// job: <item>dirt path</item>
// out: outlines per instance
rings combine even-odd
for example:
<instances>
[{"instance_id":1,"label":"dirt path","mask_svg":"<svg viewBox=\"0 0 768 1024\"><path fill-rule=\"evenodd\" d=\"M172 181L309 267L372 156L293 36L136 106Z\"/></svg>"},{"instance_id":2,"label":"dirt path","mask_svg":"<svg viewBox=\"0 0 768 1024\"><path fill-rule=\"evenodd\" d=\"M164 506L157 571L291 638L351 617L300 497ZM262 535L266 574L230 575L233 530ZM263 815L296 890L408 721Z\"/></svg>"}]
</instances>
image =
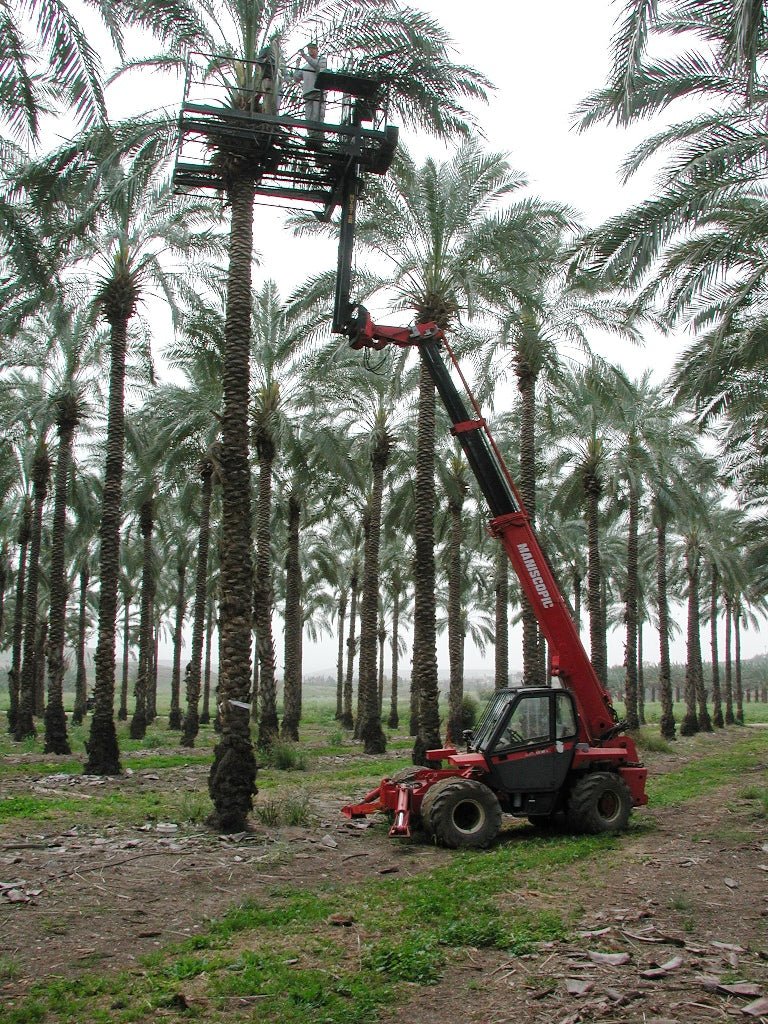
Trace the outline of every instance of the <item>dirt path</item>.
<instances>
[{"instance_id":1,"label":"dirt path","mask_svg":"<svg viewBox=\"0 0 768 1024\"><path fill-rule=\"evenodd\" d=\"M428 1024L454 1019L471 1024L504 1024L523 1020L568 1024L588 1021L659 1024L723 1020L768 1021L768 821L755 815L755 802L739 798L746 784L765 785L765 766L719 791L673 809L644 810L653 827L629 833L603 863L580 862L549 876L541 890L513 889L508 897L521 907L546 906L577 922L573 938L514 959L494 951L460 950L451 956L442 982L429 988L401 985L397 1007L382 1016L384 1024L405 1020ZM337 818L339 800L312 800L319 822L311 828L282 829L272 835L265 828L227 839L162 823L140 828L75 829L56 835L42 828L0 828L0 961L16 964L16 975L0 982L2 1001L21 998L32 982L46 975L72 975L96 965L124 968L144 954L188 936L238 902L279 883L308 885L338 876L349 882L395 871L398 878L430 869L452 856L446 851L388 840L381 830L364 830ZM158 785L204 784L205 768L185 768L183 777L165 770ZM90 785L84 777L64 782L51 777L24 780L23 786L66 787L69 795ZM134 778L104 781L106 787L142 784ZM651 771L669 767L660 759Z\"/></svg>"}]
</instances>

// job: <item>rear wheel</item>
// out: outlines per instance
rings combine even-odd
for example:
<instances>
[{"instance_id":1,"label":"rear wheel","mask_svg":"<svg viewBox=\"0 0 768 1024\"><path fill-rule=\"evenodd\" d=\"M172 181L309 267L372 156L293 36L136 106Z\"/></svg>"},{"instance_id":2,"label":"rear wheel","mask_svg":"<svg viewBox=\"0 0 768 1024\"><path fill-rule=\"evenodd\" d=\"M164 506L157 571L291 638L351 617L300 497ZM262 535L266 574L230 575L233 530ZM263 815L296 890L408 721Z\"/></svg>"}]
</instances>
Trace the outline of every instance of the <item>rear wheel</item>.
<instances>
[{"instance_id":1,"label":"rear wheel","mask_svg":"<svg viewBox=\"0 0 768 1024\"><path fill-rule=\"evenodd\" d=\"M475 780L447 778L437 783L429 789L422 803L421 814L427 832L441 845L451 848L480 848L488 846L498 834L501 824L501 810L498 799L490 788Z\"/></svg>"},{"instance_id":2,"label":"rear wheel","mask_svg":"<svg viewBox=\"0 0 768 1024\"><path fill-rule=\"evenodd\" d=\"M632 807L632 798L628 787L618 775L611 773L594 773L584 777L575 784L569 798L567 814L569 826L576 831L593 834L622 831L627 827Z\"/></svg>"}]
</instances>

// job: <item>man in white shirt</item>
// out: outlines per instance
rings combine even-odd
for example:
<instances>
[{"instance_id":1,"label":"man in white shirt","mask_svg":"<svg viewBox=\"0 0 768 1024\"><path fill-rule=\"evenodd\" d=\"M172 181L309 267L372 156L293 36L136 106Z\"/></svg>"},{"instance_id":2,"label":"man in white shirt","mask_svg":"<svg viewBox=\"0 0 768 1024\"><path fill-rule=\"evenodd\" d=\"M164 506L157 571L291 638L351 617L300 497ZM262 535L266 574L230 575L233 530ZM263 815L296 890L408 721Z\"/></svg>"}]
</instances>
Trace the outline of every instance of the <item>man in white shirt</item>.
<instances>
[{"instance_id":1,"label":"man in white shirt","mask_svg":"<svg viewBox=\"0 0 768 1024\"><path fill-rule=\"evenodd\" d=\"M320 54L316 42L311 42L307 44L306 50L302 49L299 54L304 58L305 65L295 73L294 79L297 83L301 83L305 107L305 120L320 122L324 121L325 115L325 97L323 92L315 87L317 73L326 69L326 58ZM320 133L312 133L316 135Z\"/></svg>"}]
</instances>

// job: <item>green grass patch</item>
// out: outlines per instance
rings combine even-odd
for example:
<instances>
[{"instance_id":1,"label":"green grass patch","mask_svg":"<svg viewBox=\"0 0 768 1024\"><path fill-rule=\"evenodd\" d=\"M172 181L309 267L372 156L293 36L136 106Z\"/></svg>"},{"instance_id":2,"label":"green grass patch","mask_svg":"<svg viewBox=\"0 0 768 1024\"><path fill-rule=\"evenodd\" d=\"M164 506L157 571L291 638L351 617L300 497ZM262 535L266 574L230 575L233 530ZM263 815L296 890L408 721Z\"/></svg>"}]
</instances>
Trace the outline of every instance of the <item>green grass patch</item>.
<instances>
[{"instance_id":1,"label":"green grass patch","mask_svg":"<svg viewBox=\"0 0 768 1024\"><path fill-rule=\"evenodd\" d=\"M729 748L718 747L715 751L707 750L707 734L698 735L692 742L698 757L674 771L660 776L650 776L648 782L649 798L653 806L661 807L677 805L727 783L744 773L755 769L768 756L768 737L758 730L754 732L748 731Z\"/></svg>"}]
</instances>

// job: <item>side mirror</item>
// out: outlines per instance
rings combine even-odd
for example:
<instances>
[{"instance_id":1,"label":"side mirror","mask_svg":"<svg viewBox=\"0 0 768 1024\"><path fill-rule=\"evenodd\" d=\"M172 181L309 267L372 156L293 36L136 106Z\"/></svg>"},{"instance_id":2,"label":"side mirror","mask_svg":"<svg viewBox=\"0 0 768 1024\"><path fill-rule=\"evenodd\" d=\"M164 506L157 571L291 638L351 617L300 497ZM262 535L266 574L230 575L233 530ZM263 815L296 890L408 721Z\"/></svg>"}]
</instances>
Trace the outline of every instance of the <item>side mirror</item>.
<instances>
[{"instance_id":1,"label":"side mirror","mask_svg":"<svg viewBox=\"0 0 768 1024\"><path fill-rule=\"evenodd\" d=\"M471 729L463 730L462 735L466 746L467 752L470 752L471 746L471 742L473 738L473 732Z\"/></svg>"}]
</instances>

